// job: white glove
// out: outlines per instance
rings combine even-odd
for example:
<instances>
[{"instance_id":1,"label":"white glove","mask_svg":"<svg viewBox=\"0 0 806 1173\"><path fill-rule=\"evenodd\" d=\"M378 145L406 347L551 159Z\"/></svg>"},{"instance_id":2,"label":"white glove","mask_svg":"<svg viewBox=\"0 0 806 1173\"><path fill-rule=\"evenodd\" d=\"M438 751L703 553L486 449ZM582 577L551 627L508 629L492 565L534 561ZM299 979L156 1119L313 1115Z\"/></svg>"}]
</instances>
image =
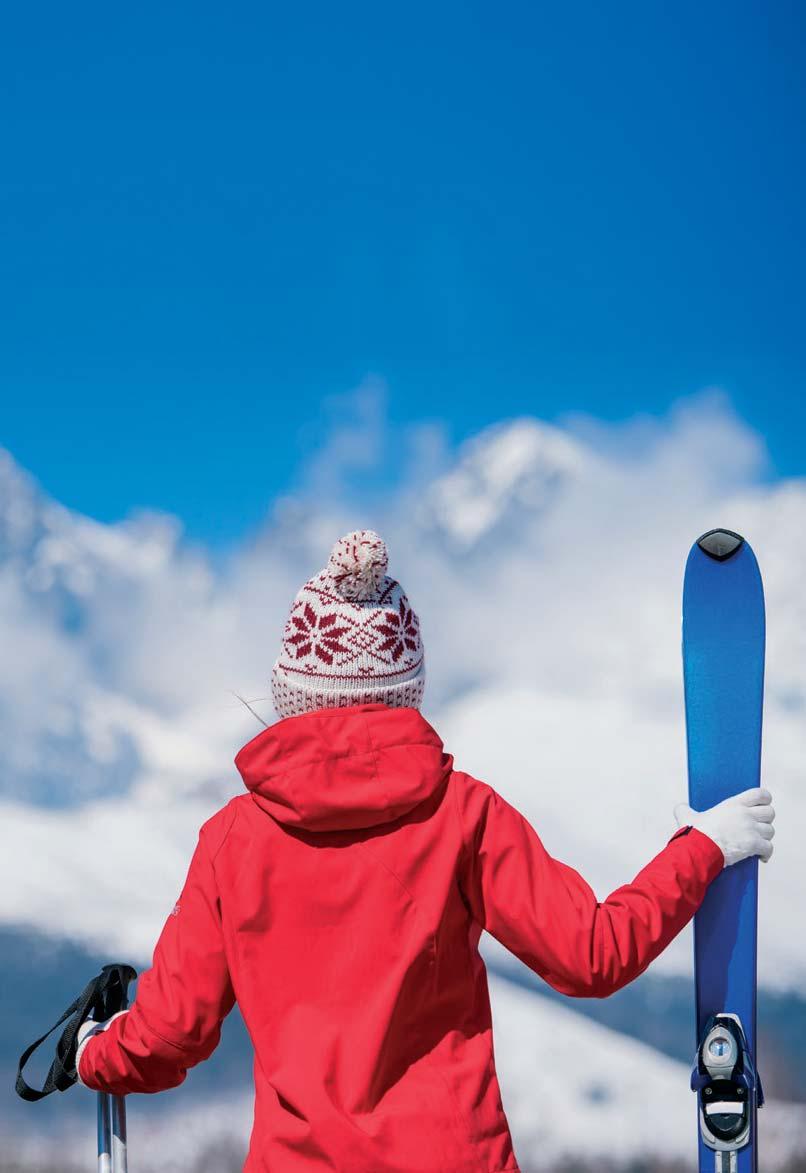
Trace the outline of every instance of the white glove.
<instances>
[{"instance_id":1,"label":"white glove","mask_svg":"<svg viewBox=\"0 0 806 1173\"><path fill-rule=\"evenodd\" d=\"M706 811L698 812L683 802L674 807L674 814L679 826L691 825L712 839L722 850L727 867L751 856L759 856L763 862L767 862L773 853L772 839L775 832L772 825L775 815L770 792L762 788L752 788L722 801Z\"/></svg>"},{"instance_id":2,"label":"white glove","mask_svg":"<svg viewBox=\"0 0 806 1173\"><path fill-rule=\"evenodd\" d=\"M127 1010L121 1010L106 1020L98 1022L91 1019L87 1020L80 1025L77 1035L77 1048L75 1064L77 1074L83 1052L90 1038L106 1030L114 1020L127 1012ZM79 1082L83 1082L79 1075Z\"/></svg>"}]
</instances>

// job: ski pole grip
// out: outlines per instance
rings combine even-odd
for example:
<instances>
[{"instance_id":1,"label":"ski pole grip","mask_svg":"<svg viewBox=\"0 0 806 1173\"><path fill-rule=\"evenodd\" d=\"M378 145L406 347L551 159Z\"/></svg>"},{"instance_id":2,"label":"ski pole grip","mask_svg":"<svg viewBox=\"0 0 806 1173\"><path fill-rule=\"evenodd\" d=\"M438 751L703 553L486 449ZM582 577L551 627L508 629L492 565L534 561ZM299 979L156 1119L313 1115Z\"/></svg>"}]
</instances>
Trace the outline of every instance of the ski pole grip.
<instances>
[{"instance_id":1,"label":"ski pole grip","mask_svg":"<svg viewBox=\"0 0 806 1173\"><path fill-rule=\"evenodd\" d=\"M100 974L91 980L79 996L66 1010L52 1027L24 1051L19 1061L15 1087L17 1094L26 1101L35 1102L44 1098L54 1091L64 1091L77 1082L76 1059L78 1029L86 1019L104 1021L128 1005L128 986L137 976L136 969L126 964L105 965ZM57 1043L55 1056L42 1087L38 1089L30 1086L23 1077L23 1070L31 1056L52 1032L64 1022L68 1022Z\"/></svg>"},{"instance_id":2,"label":"ski pole grip","mask_svg":"<svg viewBox=\"0 0 806 1173\"><path fill-rule=\"evenodd\" d=\"M128 988L131 982L136 980L137 974L133 967L123 964L113 964L102 967L96 1001L93 1007L92 1017L98 1021L104 1021L119 1011L128 1007Z\"/></svg>"}]
</instances>

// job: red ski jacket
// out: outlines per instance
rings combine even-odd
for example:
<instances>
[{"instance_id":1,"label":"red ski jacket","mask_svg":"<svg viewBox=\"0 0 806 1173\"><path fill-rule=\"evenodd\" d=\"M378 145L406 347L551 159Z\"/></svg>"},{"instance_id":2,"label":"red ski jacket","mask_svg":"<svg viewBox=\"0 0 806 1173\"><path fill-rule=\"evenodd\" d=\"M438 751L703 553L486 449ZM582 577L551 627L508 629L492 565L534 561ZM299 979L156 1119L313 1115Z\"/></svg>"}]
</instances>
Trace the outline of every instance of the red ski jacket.
<instances>
[{"instance_id":1,"label":"red ski jacket","mask_svg":"<svg viewBox=\"0 0 806 1173\"><path fill-rule=\"evenodd\" d=\"M248 792L234 799L203 825L182 893L158 940L151 968L141 976L134 1006L86 1044L79 1075L88 1087L115 1093L156 1092L182 1083L188 1068L208 1057L219 1042L221 1023L237 999L255 1049L256 1113L245 1170L249 1173L508 1173L518 1170L495 1070L487 974L477 947L484 928L555 989L572 996L605 997L639 975L691 918L724 862L720 848L695 828L679 831L639 875L601 903L577 871L552 857L528 822L490 787L457 770L435 731L416 710L365 705L286 718L254 737L235 758Z\"/></svg>"}]
</instances>

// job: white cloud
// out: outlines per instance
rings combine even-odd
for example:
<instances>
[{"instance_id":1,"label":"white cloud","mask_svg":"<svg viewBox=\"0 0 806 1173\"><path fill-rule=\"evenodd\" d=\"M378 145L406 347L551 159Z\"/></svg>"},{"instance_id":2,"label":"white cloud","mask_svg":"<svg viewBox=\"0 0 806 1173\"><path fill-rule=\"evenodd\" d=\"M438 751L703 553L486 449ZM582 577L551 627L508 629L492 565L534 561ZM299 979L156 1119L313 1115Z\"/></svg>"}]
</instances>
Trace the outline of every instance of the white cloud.
<instances>
[{"instance_id":1,"label":"white cloud","mask_svg":"<svg viewBox=\"0 0 806 1173\"><path fill-rule=\"evenodd\" d=\"M340 422L304 476L295 498L280 503L262 533L219 567L183 543L175 520L147 514L115 526L100 525L49 502L7 458L0 466L0 734L4 748L2 819L10 847L0 861L0 915L89 938L109 951L147 958L185 869L200 821L240 787L230 761L257 724L227 690L238 690L270 721L267 682L287 607L301 582L322 565L342 529L367 523L385 533L393 563L424 623L429 679L425 705L461 765L482 775L529 815L553 852L578 867L602 895L631 876L672 832L671 805L686 794L679 628L682 573L689 545L699 533L718 524L742 531L755 547L765 578L770 621L764 768L781 816L775 859L762 873L760 970L767 984L796 985L806 977L806 943L789 924L789 908L806 900L797 836L806 826L806 791L801 782L806 694L806 554L797 539L806 522L806 484L769 482L763 443L716 392L681 404L665 418L610 424L576 417L551 428L534 419L502 424L472 439L446 468L445 438L438 424L403 430L386 423L381 389L366 386ZM687 970L691 943L683 938L656 963L662 970ZM117 861L116 900L107 900L105 860ZM393 488L376 467L394 452ZM53 880L38 874L49 861ZM366 507L355 504L364 484Z\"/></svg>"}]
</instances>

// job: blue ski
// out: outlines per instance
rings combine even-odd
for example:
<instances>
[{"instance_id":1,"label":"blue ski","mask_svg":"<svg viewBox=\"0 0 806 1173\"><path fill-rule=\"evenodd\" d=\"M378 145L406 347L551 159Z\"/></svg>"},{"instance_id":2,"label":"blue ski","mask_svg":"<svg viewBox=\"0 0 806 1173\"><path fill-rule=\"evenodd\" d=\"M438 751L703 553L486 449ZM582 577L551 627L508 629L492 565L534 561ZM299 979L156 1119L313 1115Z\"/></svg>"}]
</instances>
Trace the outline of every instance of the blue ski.
<instances>
[{"instance_id":1,"label":"blue ski","mask_svg":"<svg viewBox=\"0 0 806 1173\"><path fill-rule=\"evenodd\" d=\"M753 551L740 535L719 528L701 536L691 549L686 566L683 599L683 649L690 806L702 811L731 795L759 785L765 636L765 620L762 582ZM697 1051L691 1083L698 1096L699 1173L757 1173L757 1109L764 1101L756 1070L756 968L758 860L753 857L724 870L711 885L694 922Z\"/></svg>"}]
</instances>

